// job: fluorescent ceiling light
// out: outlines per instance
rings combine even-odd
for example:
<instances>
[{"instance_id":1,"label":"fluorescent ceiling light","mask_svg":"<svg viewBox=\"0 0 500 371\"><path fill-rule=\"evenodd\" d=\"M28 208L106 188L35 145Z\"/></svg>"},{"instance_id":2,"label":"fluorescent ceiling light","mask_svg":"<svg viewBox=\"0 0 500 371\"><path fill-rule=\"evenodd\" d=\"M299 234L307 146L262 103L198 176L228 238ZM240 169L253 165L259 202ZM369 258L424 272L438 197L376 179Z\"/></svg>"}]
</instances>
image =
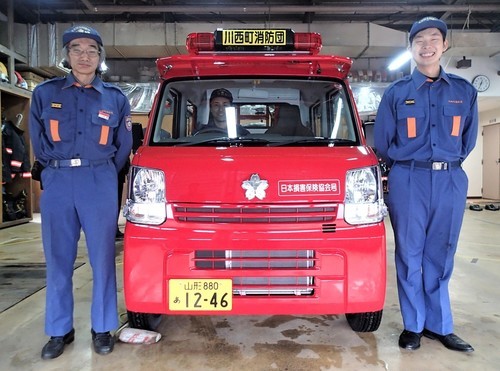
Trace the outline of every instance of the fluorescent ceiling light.
<instances>
[{"instance_id":1,"label":"fluorescent ceiling light","mask_svg":"<svg viewBox=\"0 0 500 371\"><path fill-rule=\"evenodd\" d=\"M392 61L388 67L389 70L392 71L396 70L402 66L410 60L412 56L411 55L410 51L407 50Z\"/></svg>"}]
</instances>

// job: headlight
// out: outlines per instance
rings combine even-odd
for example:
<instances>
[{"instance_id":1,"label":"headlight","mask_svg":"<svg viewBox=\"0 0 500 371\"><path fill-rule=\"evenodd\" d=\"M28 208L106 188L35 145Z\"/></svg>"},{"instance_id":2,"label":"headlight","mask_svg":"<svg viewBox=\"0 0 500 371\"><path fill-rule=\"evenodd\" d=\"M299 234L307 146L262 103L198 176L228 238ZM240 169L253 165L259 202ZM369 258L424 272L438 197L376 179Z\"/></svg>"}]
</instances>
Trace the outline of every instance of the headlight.
<instances>
[{"instance_id":1,"label":"headlight","mask_svg":"<svg viewBox=\"0 0 500 371\"><path fill-rule=\"evenodd\" d=\"M346 175L345 209L344 214L345 221L350 224L367 224L380 222L386 214L386 208L382 195L380 170L378 166L358 169L348 171Z\"/></svg>"},{"instance_id":2,"label":"headlight","mask_svg":"<svg viewBox=\"0 0 500 371\"><path fill-rule=\"evenodd\" d=\"M163 223L166 218L165 178L163 171L152 169L136 167L131 167L128 197L125 204L123 214L127 220L134 223L159 225Z\"/></svg>"}]
</instances>

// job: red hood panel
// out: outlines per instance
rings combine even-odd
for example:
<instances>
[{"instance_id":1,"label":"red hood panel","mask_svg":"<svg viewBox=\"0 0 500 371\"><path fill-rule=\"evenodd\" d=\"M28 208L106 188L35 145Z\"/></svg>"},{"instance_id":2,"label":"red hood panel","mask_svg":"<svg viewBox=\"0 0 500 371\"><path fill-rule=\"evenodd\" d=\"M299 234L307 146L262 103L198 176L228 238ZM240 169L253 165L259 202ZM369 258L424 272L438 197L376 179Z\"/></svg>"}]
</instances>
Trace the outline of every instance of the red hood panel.
<instances>
[{"instance_id":1,"label":"red hood panel","mask_svg":"<svg viewBox=\"0 0 500 371\"><path fill-rule=\"evenodd\" d=\"M133 165L160 169L165 172L167 201L172 202L217 203L237 203L312 202L342 202L344 198L345 176L347 170L373 165L374 158L365 147L309 148L300 147L288 148L246 147L184 147L143 147L134 158Z\"/></svg>"}]
</instances>

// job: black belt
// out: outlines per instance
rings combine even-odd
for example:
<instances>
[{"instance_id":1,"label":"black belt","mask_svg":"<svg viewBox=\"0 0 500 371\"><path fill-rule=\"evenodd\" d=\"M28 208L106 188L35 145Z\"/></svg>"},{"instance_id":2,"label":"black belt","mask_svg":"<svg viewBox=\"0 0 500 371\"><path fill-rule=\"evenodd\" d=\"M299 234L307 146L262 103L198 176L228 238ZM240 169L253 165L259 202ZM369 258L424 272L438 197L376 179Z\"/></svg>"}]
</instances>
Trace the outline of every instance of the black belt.
<instances>
[{"instance_id":1,"label":"black belt","mask_svg":"<svg viewBox=\"0 0 500 371\"><path fill-rule=\"evenodd\" d=\"M407 160L409 161L398 161L395 163L405 166L414 166L415 168L419 168L435 170L447 170L452 168L456 168L461 166L461 161L444 162L440 161L429 161L431 162Z\"/></svg>"},{"instance_id":2,"label":"black belt","mask_svg":"<svg viewBox=\"0 0 500 371\"><path fill-rule=\"evenodd\" d=\"M52 167L58 168L71 167L88 167L92 165L97 165L106 163L110 160L93 160L74 158L76 159L62 160L49 160L48 165Z\"/></svg>"}]
</instances>

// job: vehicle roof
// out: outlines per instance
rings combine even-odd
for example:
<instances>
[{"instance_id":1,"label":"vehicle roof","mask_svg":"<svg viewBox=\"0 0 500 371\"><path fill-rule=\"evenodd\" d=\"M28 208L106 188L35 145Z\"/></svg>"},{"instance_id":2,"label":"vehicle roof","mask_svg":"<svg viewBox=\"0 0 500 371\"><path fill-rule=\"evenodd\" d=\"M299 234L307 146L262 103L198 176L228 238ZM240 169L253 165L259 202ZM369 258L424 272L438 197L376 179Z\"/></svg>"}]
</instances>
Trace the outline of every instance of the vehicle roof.
<instances>
[{"instance_id":1,"label":"vehicle roof","mask_svg":"<svg viewBox=\"0 0 500 371\"><path fill-rule=\"evenodd\" d=\"M329 77L346 79L352 64L352 58L330 55L313 55L306 53L205 53L201 54L178 55L161 58L156 61L157 67L161 77L165 79L184 77L235 76L262 76Z\"/></svg>"}]
</instances>

